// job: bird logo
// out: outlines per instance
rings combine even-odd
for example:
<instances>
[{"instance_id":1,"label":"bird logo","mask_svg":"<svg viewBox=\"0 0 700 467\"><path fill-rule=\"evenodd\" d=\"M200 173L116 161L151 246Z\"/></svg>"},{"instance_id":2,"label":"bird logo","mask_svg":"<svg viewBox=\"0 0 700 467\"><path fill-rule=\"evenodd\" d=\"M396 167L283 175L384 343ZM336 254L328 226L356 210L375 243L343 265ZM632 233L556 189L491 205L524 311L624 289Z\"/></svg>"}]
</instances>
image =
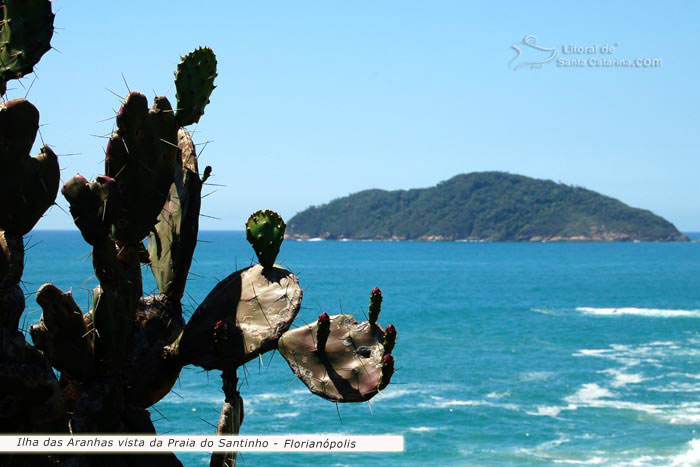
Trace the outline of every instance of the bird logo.
<instances>
[{"instance_id":1,"label":"bird logo","mask_svg":"<svg viewBox=\"0 0 700 467\"><path fill-rule=\"evenodd\" d=\"M515 71L525 67L532 69L541 68L543 64L550 62L556 58L557 52L554 48L548 48L538 45L536 37L532 35L526 35L521 42L512 45L511 48L515 50L516 54L509 63L509 68Z\"/></svg>"}]
</instances>

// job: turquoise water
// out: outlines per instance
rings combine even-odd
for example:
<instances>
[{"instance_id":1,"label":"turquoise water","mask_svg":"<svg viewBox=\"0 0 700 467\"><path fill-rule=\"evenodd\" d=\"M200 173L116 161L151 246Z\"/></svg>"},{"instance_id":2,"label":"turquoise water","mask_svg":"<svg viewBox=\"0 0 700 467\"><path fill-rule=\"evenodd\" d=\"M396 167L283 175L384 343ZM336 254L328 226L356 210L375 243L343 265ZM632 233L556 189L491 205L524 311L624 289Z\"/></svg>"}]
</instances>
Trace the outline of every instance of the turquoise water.
<instances>
[{"instance_id":1,"label":"turquoise water","mask_svg":"<svg viewBox=\"0 0 700 467\"><path fill-rule=\"evenodd\" d=\"M243 454L242 465L500 465L606 464L610 465L687 465L700 459L700 244L526 244L314 242L285 242L279 260L299 275L306 292L298 323L313 321L321 311L353 313L361 318L371 287L380 286L384 293L383 324L394 323L399 331L395 355L398 369L391 386L369 404L341 405L339 418L335 405L310 394L279 355L265 354L263 364L249 362L242 390L246 410L242 434L332 433L405 435L406 451L401 454ZM25 277L30 292L49 279L64 289L72 287L80 305L88 302L87 288L94 286L87 246L76 232L33 232ZM151 411L160 433L213 434L222 400L219 374L186 367L172 392ZM203 232L188 288L193 303L201 301L218 279L251 262L251 251L240 232ZM180 456L187 465L205 465L207 453ZM38 321L39 307L28 299L27 323ZM148 287L154 287L149 271L145 271Z\"/></svg>"}]
</instances>

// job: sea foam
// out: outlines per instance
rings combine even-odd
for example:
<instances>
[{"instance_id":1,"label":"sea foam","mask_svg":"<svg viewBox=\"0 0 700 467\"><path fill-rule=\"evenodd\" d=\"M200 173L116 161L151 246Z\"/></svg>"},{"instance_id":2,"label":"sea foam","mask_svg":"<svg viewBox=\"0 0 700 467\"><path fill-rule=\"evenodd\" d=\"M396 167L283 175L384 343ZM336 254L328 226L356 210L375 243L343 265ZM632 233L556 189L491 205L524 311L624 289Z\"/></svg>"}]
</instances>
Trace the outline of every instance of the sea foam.
<instances>
[{"instance_id":1,"label":"sea foam","mask_svg":"<svg viewBox=\"0 0 700 467\"><path fill-rule=\"evenodd\" d=\"M576 307L576 310L583 313L600 316L619 316L628 315L648 317L669 318L700 318L700 310L666 309L644 308L627 307L615 308Z\"/></svg>"}]
</instances>

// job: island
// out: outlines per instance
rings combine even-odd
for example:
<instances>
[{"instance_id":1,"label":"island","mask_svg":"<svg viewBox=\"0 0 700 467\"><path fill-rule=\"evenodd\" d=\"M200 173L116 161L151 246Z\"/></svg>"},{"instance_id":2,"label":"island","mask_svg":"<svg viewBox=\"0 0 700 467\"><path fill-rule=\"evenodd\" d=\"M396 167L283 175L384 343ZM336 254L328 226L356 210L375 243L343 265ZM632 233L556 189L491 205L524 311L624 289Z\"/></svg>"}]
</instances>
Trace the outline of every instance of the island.
<instances>
[{"instance_id":1,"label":"island","mask_svg":"<svg viewBox=\"0 0 700 467\"><path fill-rule=\"evenodd\" d=\"M647 210L631 207L618 200L581 187L502 172L475 172L458 175L429 188L389 191L378 189L370 189L339 198L320 206L313 206L297 214L288 221L286 236L291 239L460 241L575 242L662 241L667 242L690 241L672 223Z\"/></svg>"}]
</instances>

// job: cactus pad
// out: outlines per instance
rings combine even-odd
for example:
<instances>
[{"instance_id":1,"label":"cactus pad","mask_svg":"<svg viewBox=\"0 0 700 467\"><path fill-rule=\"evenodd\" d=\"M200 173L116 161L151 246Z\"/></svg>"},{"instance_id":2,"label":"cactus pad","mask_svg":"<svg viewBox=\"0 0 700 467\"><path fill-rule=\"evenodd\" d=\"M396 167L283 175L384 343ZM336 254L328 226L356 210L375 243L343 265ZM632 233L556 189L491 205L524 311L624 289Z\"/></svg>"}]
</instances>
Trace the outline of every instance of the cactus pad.
<instances>
[{"instance_id":1,"label":"cactus pad","mask_svg":"<svg viewBox=\"0 0 700 467\"><path fill-rule=\"evenodd\" d=\"M0 163L3 167L0 173L0 197L3 201L0 207L0 229L15 234L23 235L29 232L55 200L58 190L60 174L58 160L51 148L44 146L39 155L33 158L29 155L39 127L39 112L33 105L24 99L16 99L0 104Z\"/></svg>"},{"instance_id":2,"label":"cactus pad","mask_svg":"<svg viewBox=\"0 0 700 467\"><path fill-rule=\"evenodd\" d=\"M176 174L174 182L170 188L167 200L159 216L155 229L148 237L148 248L151 268L159 290L163 293L179 299L183 296L189 270L197 241L202 182L198 174L195 148L190 135L185 129L181 128L178 132L178 145L181 153L182 167Z\"/></svg>"},{"instance_id":3,"label":"cactus pad","mask_svg":"<svg viewBox=\"0 0 700 467\"><path fill-rule=\"evenodd\" d=\"M366 322L358 324L351 315L338 315L330 317L324 313L315 323L286 332L279 340L278 347L293 371L313 393L331 401L342 402L359 402L369 400L388 384L393 373L393 357L386 353L383 344L385 333L380 327Z\"/></svg>"},{"instance_id":4,"label":"cactus pad","mask_svg":"<svg viewBox=\"0 0 700 467\"><path fill-rule=\"evenodd\" d=\"M199 306L187 324L178 345L178 351L183 364L193 363L206 369L227 369L236 368L259 355L276 347L278 338L289 329L301 306L302 292L296 276L284 269L277 267L264 269L259 265L255 265L234 273L219 283Z\"/></svg>"},{"instance_id":5,"label":"cactus pad","mask_svg":"<svg viewBox=\"0 0 700 467\"><path fill-rule=\"evenodd\" d=\"M90 183L80 175L76 175L65 184L61 192L70 205L70 211L76 225L87 243L93 245L107 238L110 231L111 225L119 211L119 200L116 183L113 179L105 176L97 177L95 182Z\"/></svg>"},{"instance_id":6,"label":"cactus pad","mask_svg":"<svg viewBox=\"0 0 700 467\"><path fill-rule=\"evenodd\" d=\"M283 241L286 225L280 215L273 211L268 210L254 212L249 218L246 224L246 238L254 249L260 263L265 269L273 266Z\"/></svg>"},{"instance_id":7,"label":"cactus pad","mask_svg":"<svg viewBox=\"0 0 700 467\"><path fill-rule=\"evenodd\" d=\"M16 79L32 72L34 66L51 47L50 43L53 33L53 27L54 15L51 10L51 2L47 0L0 0L0 6L3 16L0 31L0 81L0 94L4 94L6 89L6 82L11 79Z\"/></svg>"},{"instance_id":8,"label":"cactus pad","mask_svg":"<svg viewBox=\"0 0 700 467\"><path fill-rule=\"evenodd\" d=\"M209 97L215 88L214 81L217 75L216 71L217 63L216 57L212 49L204 47L195 50L182 58L175 72L175 82L177 93L177 107L176 118L179 126L186 126L198 122L204 113L204 109L209 102Z\"/></svg>"},{"instance_id":9,"label":"cactus pad","mask_svg":"<svg viewBox=\"0 0 700 467\"><path fill-rule=\"evenodd\" d=\"M45 284L37 290L36 299L43 310L39 325L35 325L30 328L30 333L35 344L47 357L54 368L68 375L73 379L83 380L94 372L93 348L91 339L88 339L88 331L81 310L73 299L71 293L64 293L52 284Z\"/></svg>"},{"instance_id":10,"label":"cactus pad","mask_svg":"<svg viewBox=\"0 0 700 467\"><path fill-rule=\"evenodd\" d=\"M110 139L106 152L105 163L105 174L116 180L121 201L121 206L113 234L118 241L129 242L140 242L153 228L162 209L180 163L177 142L178 127L175 121L172 108L165 97L156 97L153 106L149 111L146 96L137 92L131 92L123 103L117 116L117 129Z\"/></svg>"},{"instance_id":11,"label":"cactus pad","mask_svg":"<svg viewBox=\"0 0 700 467\"><path fill-rule=\"evenodd\" d=\"M173 343L181 333L184 326L181 307L179 299L173 300L164 295L141 298L136 313L128 359L127 372L127 397L130 403L138 407L146 408L156 403L168 394L177 380L181 368L174 359L164 358L162 348Z\"/></svg>"}]
</instances>

